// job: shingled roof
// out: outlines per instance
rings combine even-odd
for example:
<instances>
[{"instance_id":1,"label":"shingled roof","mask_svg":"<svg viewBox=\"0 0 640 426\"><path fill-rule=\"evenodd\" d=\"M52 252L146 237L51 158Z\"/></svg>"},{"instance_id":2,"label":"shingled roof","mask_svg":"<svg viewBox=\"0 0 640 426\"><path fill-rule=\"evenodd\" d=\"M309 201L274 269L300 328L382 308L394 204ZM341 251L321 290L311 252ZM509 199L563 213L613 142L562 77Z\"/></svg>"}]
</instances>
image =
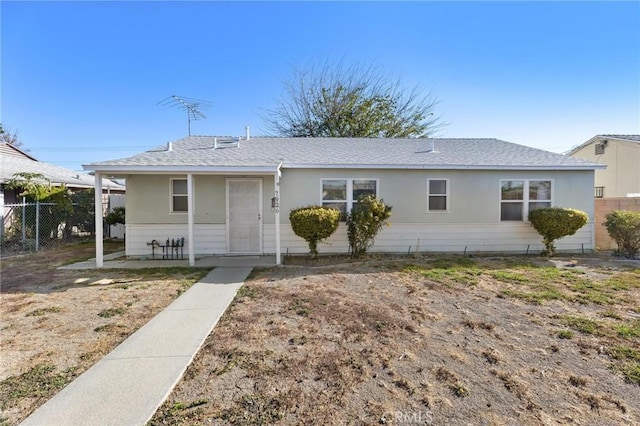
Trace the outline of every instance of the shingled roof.
<instances>
[{"instance_id":1,"label":"shingled roof","mask_svg":"<svg viewBox=\"0 0 640 426\"><path fill-rule=\"evenodd\" d=\"M152 170L157 171L186 170L203 171L223 167L245 168L276 167L281 164L281 168L373 168L442 169L595 169L605 166L559 154L495 139L400 139L340 138L282 138L260 137L246 139L205 136L191 136L151 150L126 158L84 165L85 169L100 171L139 171Z\"/></svg>"},{"instance_id":2,"label":"shingled roof","mask_svg":"<svg viewBox=\"0 0 640 426\"><path fill-rule=\"evenodd\" d=\"M54 185L58 185L63 184L70 188L93 188L95 185L95 178L87 173L78 172L51 164L42 162L22 151L8 144L0 143L0 183L4 183L10 180L18 173L37 173L42 175ZM115 190L125 190L124 186L111 180L103 179L103 187Z\"/></svg>"},{"instance_id":3,"label":"shingled roof","mask_svg":"<svg viewBox=\"0 0 640 426\"><path fill-rule=\"evenodd\" d=\"M639 142L640 144L640 135L630 135L610 134L606 134L602 135L596 135L601 138L617 139L627 141L635 142Z\"/></svg>"}]
</instances>

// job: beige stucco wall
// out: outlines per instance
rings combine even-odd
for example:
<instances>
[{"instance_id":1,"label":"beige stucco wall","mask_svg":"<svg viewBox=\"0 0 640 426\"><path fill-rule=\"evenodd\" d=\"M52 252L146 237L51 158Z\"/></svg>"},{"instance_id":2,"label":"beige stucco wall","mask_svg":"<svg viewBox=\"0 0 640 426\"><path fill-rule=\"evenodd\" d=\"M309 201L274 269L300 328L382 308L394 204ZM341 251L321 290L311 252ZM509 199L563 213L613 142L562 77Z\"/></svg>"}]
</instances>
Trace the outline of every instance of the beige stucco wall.
<instances>
[{"instance_id":1,"label":"beige stucco wall","mask_svg":"<svg viewBox=\"0 0 640 426\"><path fill-rule=\"evenodd\" d=\"M281 178L281 223L288 223L288 213L292 208L321 203L321 179L326 178L367 178L378 179L380 197L393 207L393 221L405 223L500 223L500 179L553 179L553 200L555 206L576 208L585 211L593 219L594 207L592 193L594 184L592 171L491 171L457 170L430 171L410 170L284 169ZM127 178L127 224L187 224L186 213L170 213L170 182L172 178L185 178L180 175L132 175ZM194 175L194 222L205 224L224 224L226 213L226 177L218 175ZM429 178L450 179L450 200L448 212L427 212L427 182ZM274 176L262 176L263 188L263 213L264 223L274 223L274 214L271 208L271 199L274 193Z\"/></svg>"},{"instance_id":2,"label":"beige stucco wall","mask_svg":"<svg viewBox=\"0 0 640 426\"><path fill-rule=\"evenodd\" d=\"M133 224L187 224L187 213L171 213L171 179L186 179L186 175L131 175L126 178L127 190L126 222ZM228 177L220 175L193 175L195 205L194 210L194 223L207 224L224 224L226 220L226 181ZM263 202L263 216L265 221L274 222L274 215L270 207L274 191L274 176L258 176L253 178L262 180ZM244 177L229 177L239 179Z\"/></svg>"},{"instance_id":3,"label":"beige stucco wall","mask_svg":"<svg viewBox=\"0 0 640 426\"><path fill-rule=\"evenodd\" d=\"M289 211L297 207L321 203L321 178L369 178L378 180L380 197L393 207L390 227L383 229L372 251L417 251L534 251L539 249L540 238L527 222L500 222L500 180L505 179L536 179L553 181L553 202L556 206L576 208L588 212L591 223L580 231L578 235L563 240L558 247L568 250L590 249L595 247L593 236L594 203L593 192L593 171L537 171L419 170L283 169L281 181L281 232L283 253L305 253L307 249L305 242L293 234L289 224ZM170 214L170 178L185 178L185 175L133 175L127 177L127 255L147 255L151 252L146 242L156 239L160 240L187 235L187 214ZM226 175L194 175L194 250L200 254L227 254L226 217ZM275 249L275 215L271 208L271 198L274 194L274 175L261 176L263 199L263 252L272 253ZM427 213L427 182L429 178L449 179L450 187L449 211L445 213ZM348 248L345 228L343 223L336 234L321 248L321 252L346 252Z\"/></svg>"},{"instance_id":4,"label":"beige stucco wall","mask_svg":"<svg viewBox=\"0 0 640 426\"><path fill-rule=\"evenodd\" d=\"M500 222L500 179L553 179L554 202L555 206L576 208L587 212L593 219L593 171L498 171L452 170L435 171L419 170L385 170L296 169L284 170L281 182L281 203L283 215L281 223L287 223L289 209L306 205L321 203L321 178L376 178L379 183L379 197L392 206L392 221L408 223L493 223ZM438 178L449 179L450 187L450 199L449 212L427 212L427 182L428 178Z\"/></svg>"},{"instance_id":5,"label":"beige stucco wall","mask_svg":"<svg viewBox=\"0 0 640 426\"><path fill-rule=\"evenodd\" d=\"M595 175L595 186L600 187L604 187L604 198L626 197L632 193L640 193L640 143L622 141L611 139L607 139L607 145L604 150L604 153L600 155L595 155L595 144L601 142L601 140L597 140L583 147L571 156L575 157L608 165L605 170L596 170Z\"/></svg>"}]
</instances>

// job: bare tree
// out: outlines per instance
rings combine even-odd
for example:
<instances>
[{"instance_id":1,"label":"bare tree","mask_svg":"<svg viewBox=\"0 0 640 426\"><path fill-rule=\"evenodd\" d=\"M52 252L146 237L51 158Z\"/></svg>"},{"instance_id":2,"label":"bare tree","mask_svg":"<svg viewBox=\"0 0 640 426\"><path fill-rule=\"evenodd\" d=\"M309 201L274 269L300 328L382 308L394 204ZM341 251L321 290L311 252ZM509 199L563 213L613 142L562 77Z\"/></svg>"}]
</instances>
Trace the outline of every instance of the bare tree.
<instances>
[{"instance_id":1,"label":"bare tree","mask_svg":"<svg viewBox=\"0 0 640 426\"><path fill-rule=\"evenodd\" d=\"M395 81L375 67L364 68L356 65L346 67L341 64L335 65L326 64L320 67L312 67L306 70L294 69L292 77L284 83L284 93L273 110L268 110L263 118L270 130L281 136L298 137L425 137L430 136L444 125L433 113L438 101L430 92L423 96L417 87L408 92L403 89L399 79Z\"/></svg>"},{"instance_id":2,"label":"bare tree","mask_svg":"<svg viewBox=\"0 0 640 426\"><path fill-rule=\"evenodd\" d=\"M19 138L19 131L10 131L12 130L5 131L3 127L2 123L0 123L0 143L5 143L13 146L20 149L23 145Z\"/></svg>"}]
</instances>

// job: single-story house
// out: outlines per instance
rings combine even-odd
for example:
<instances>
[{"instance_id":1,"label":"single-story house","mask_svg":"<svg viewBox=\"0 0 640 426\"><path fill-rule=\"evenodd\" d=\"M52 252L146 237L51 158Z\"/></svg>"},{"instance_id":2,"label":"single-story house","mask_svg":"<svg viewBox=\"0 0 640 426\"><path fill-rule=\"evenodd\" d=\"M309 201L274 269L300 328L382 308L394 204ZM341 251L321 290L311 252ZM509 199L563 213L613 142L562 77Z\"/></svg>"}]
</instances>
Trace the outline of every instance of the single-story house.
<instances>
[{"instance_id":1,"label":"single-story house","mask_svg":"<svg viewBox=\"0 0 640 426\"><path fill-rule=\"evenodd\" d=\"M147 257L151 252L148 242L184 237L190 264L194 264L196 255L248 255L275 254L279 264L282 253L303 253L308 251L307 243L292 232L288 216L292 208L319 204L337 208L346 214L361 194L372 193L394 207L390 224L376 238L373 252L520 252L542 250L541 238L527 221L529 210L544 206L560 206L583 210L593 219L594 172L603 165L495 139L383 139L347 138L292 138L250 137L248 132L243 138L191 136L128 158L89 164L84 168L95 171L97 188L102 175L114 175L126 178L126 255ZM594 249L593 222L574 235L557 242L558 250ZM318 248L321 253L348 253L346 227L342 224L334 235ZM97 235L97 265L102 266L101 236Z\"/></svg>"}]
</instances>

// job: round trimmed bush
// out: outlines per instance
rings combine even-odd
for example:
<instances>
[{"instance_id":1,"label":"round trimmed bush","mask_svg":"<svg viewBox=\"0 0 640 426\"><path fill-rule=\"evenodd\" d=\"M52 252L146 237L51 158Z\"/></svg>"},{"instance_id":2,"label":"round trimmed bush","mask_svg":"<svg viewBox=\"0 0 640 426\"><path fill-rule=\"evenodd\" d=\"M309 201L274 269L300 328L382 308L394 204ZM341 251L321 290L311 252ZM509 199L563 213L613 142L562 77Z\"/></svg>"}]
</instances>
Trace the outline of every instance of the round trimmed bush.
<instances>
[{"instance_id":1,"label":"round trimmed bush","mask_svg":"<svg viewBox=\"0 0 640 426\"><path fill-rule=\"evenodd\" d=\"M304 239L308 243L311 256L315 259L318 254L317 247L318 243L328 238L337 230L340 218L340 211L336 209L328 208L320 206L308 206L295 209L291 211L289 217L293 231L298 236Z\"/></svg>"},{"instance_id":2,"label":"round trimmed bush","mask_svg":"<svg viewBox=\"0 0 640 426\"><path fill-rule=\"evenodd\" d=\"M533 210L529 214L529 221L536 231L542 236L545 247L544 255L551 256L555 253L554 241L563 237L573 235L588 222L588 214L582 211L568 208L551 207L549 208L541 208Z\"/></svg>"}]
</instances>

